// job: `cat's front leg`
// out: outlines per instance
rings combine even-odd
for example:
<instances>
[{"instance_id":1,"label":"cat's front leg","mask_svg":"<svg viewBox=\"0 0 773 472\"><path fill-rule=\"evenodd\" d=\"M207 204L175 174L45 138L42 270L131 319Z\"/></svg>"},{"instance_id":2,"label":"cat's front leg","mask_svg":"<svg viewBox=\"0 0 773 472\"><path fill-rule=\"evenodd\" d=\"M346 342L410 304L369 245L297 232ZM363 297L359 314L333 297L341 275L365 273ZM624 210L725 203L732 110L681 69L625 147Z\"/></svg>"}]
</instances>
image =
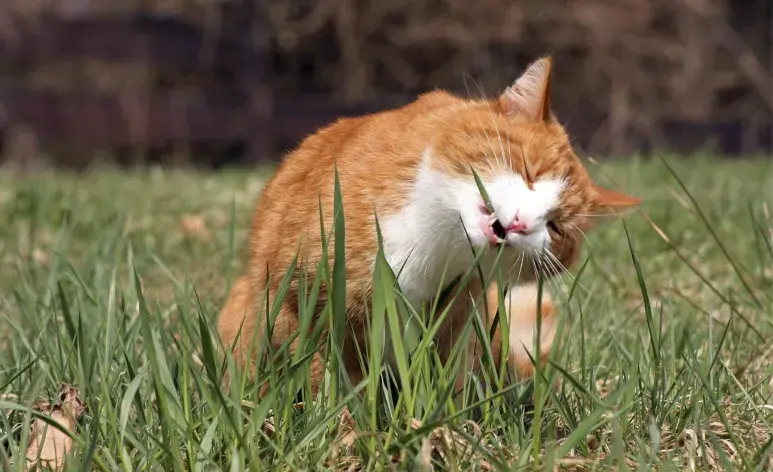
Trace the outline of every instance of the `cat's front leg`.
<instances>
[{"instance_id":1,"label":"cat's front leg","mask_svg":"<svg viewBox=\"0 0 773 472\"><path fill-rule=\"evenodd\" d=\"M482 319L488 314L489 319L484 323L487 328L486 334L490 333L494 320L494 316L498 311L500 318L490 344L492 356L498 368L503 357L501 351L503 347L502 329L505 324L501 317L506 317L508 353L506 357L508 364L520 380L531 378L534 374L534 362L538 360L543 366L555 340L558 316L558 309L549 292L543 287L541 306L538 307L538 287L536 282L511 286L504 297L504 307L499 306L499 286L493 282L486 289L486 311L481 309ZM476 360L473 370L478 371L485 353L482 343L473 335L469 348L470 358ZM536 355L535 337L538 317L541 317L539 350L540 356Z\"/></svg>"},{"instance_id":2,"label":"cat's front leg","mask_svg":"<svg viewBox=\"0 0 773 472\"><path fill-rule=\"evenodd\" d=\"M519 379L530 378L534 375L534 361L539 360L540 364L544 365L554 343L558 321L558 309L548 290L543 286L541 306L538 306L538 286L535 282L510 287L504 298L505 305L504 310L500 310L500 316L507 316L509 350L508 361L514 367ZM492 344L492 351L496 351L495 359L499 359L502 341L501 334L502 330L498 329ZM541 317L539 344L539 356L536 355L535 337L539 317ZM486 292L489 300L498 294L490 289ZM498 305L497 298L494 298L494 306Z\"/></svg>"},{"instance_id":3,"label":"cat's front leg","mask_svg":"<svg viewBox=\"0 0 773 472\"><path fill-rule=\"evenodd\" d=\"M512 286L504 296L504 307L499 307L498 287L496 283L490 283L485 292L485 310L481 298L481 284L474 280L467 288L466 296L458 298L452 306L444 328L439 334L439 345L442 359L446 361L460 339L473 307L477 306L488 336L498 310L501 317L507 316L508 363L515 372L519 380L531 378L534 374L534 360L538 360L543 366L555 340L558 317L558 309L549 292L543 287L541 306L537 307L538 287L536 282ZM455 383L455 390L459 391L463 387L468 372L479 372L485 355L483 343L473 331L468 338L467 355L459 369ZM500 319L490 344L492 356L498 368L502 358L501 351L503 346L502 329L504 323ZM536 351L534 343L537 326L538 314L541 318L539 352L539 356L535 355Z\"/></svg>"}]
</instances>

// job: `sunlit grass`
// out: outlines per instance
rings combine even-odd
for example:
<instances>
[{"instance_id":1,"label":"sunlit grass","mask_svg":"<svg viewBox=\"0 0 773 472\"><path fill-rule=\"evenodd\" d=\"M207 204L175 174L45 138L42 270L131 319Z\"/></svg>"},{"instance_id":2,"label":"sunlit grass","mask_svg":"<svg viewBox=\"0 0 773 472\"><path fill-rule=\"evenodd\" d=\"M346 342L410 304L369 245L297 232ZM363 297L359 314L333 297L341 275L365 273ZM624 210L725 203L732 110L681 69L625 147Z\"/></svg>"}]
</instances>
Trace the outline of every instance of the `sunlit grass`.
<instances>
[{"instance_id":1,"label":"sunlit grass","mask_svg":"<svg viewBox=\"0 0 773 472\"><path fill-rule=\"evenodd\" d=\"M24 178L0 174L0 340L4 348L0 358L0 465L21 471L35 401L55 396L62 381L76 387L88 408L75 432L75 452L68 465L71 470L235 470L412 469L428 467L453 470L540 468L697 470L718 469L764 470L769 467L773 346L768 341L773 333L773 174L767 161L725 162L708 159L668 159L589 167L600 182L644 198L643 208L621 221L609 221L588 235L587 247L572 276L543 284L559 299L562 314L561 341L533 383L513 383L485 354L478 384L470 383L458 398L451 395L455 375L468 361L459 347L450 365L441 365L431 341L444 313L440 311L412 312L403 301L383 254L377 259L368 324L370 344L362 363L371 374L355 386L337 368L337 357L332 354L324 398L310 398L307 369L319 339L334 353L344 333L342 237L331 240L332 266L301 286L302 348L292 355L284 348L275 351L256 339L254 349L277 362L264 363L253 383L240 373L216 337L215 318L231 283L244 267L250 214L268 171L199 174L179 172L109 173L78 177L64 174ZM337 418L345 405L351 410L360 435L352 448L343 448ZM320 284L331 286L328 308L318 324L310 316ZM485 313L471 315L465 337L486 344ZM388 338L397 351L396 373L384 366L381 350ZM345 230L345 217L323 223L326 236ZM272 384L267 397L258 399L258 389L265 380ZM226 388L222 378L226 370L233 372ZM322 328L333 319L335 328L327 334Z\"/></svg>"}]
</instances>

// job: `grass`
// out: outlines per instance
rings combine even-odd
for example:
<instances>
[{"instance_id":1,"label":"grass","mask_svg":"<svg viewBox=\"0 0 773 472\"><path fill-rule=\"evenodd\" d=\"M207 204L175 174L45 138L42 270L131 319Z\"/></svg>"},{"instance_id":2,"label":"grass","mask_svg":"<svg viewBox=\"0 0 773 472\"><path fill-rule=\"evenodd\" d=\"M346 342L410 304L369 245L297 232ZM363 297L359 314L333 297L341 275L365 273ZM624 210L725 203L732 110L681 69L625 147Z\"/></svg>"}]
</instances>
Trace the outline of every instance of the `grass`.
<instances>
[{"instance_id":1,"label":"grass","mask_svg":"<svg viewBox=\"0 0 773 472\"><path fill-rule=\"evenodd\" d=\"M269 170L212 174L178 172L104 173L80 177L64 174L26 176L0 175L0 391L0 468L22 470L35 401L54 398L63 381L76 388L87 409L77 425L68 470L367 470L382 469L507 470L560 468L574 470L765 470L771 468L771 394L773 311L773 170L768 161L724 161L702 158L589 166L602 183L619 186L646 200L642 210L621 221L610 221L589 235L583 259L562 284L545 283L561 301L563 342L533 383L513 383L495 369L484 369L485 384L469 384L463 398L450 398L452 368L438 366L431 341L437 318L408 313L382 259L377 266L371 315L371 375L360 385L350 385L345 377L331 375L329 397L311 399L306 391L301 408L293 393L306 385L310 349L290 358L283 352L268 353L283 361L278 368L263 367L257 380L272 379L270 395L258 400L257 387L238 374L230 377L229 389L220 388L223 369L234 361L222 356L214 325L228 288L244 265L250 213ZM385 331L398 351L399 390L392 396L379 376L381 333ZM334 292L324 321L343 317L340 283L345 264L339 257L327 273ZM344 446L337 416L347 404L362 434L350 449ZM318 287L310 281L300 305L308 313ZM472 315L468 335L485 337L479 317ZM319 331L309 322L302 337L308 347ZM341 221L326 222L326 231L346 225ZM327 342L339 340L342 332L333 330ZM560 389L548 388L561 378Z\"/></svg>"}]
</instances>

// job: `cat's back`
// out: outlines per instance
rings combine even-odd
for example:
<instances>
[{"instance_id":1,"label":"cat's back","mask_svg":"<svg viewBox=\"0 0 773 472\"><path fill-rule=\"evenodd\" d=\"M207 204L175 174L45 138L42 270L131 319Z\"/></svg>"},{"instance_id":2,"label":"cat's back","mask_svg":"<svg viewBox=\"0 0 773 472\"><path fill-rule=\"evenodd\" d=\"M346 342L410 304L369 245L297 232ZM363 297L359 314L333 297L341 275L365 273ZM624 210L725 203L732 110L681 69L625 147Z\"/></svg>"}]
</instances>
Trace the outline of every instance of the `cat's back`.
<instances>
[{"instance_id":1,"label":"cat's back","mask_svg":"<svg viewBox=\"0 0 773 472\"><path fill-rule=\"evenodd\" d=\"M297 253L300 238L306 250L317 252L320 240L320 203L325 226L328 230L332 227L334 200L334 169L338 171L343 199L347 230L347 257L366 257L375 245L374 208L381 217L400 209L407 200L410 184L415 176L435 120L431 117L447 107L454 107L462 100L444 92L432 92L403 107L360 117L341 119L309 136L294 150L287 155L264 189L253 217L251 243L252 265L287 267Z\"/></svg>"},{"instance_id":2,"label":"cat's back","mask_svg":"<svg viewBox=\"0 0 773 472\"><path fill-rule=\"evenodd\" d=\"M317 189L323 182L332 181L333 170L336 165L342 177L359 174L363 177L386 169L391 170L397 165L420 159L412 150L426 143L426 135L422 131L432 126L431 114L441 109L463 103L461 99L442 91L436 91L421 96L416 100L402 107L362 116L342 118L305 138L298 147L287 155L266 187L265 192L271 192L276 187L296 186L306 188L311 185Z\"/></svg>"},{"instance_id":3,"label":"cat's back","mask_svg":"<svg viewBox=\"0 0 773 472\"><path fill-rule=\"evenodd\" d=\"M391 189L402 191L390 184L411 179L416 166L420 162L427 135L433 125L432 114L446 107L454 106L463 100L444 92L438 91L423 95L404 107L363 116L341 119L304 139L298 147L286 156L266 186L261 196L253 224L256 230L273 219L262 213L280 208L284 220L301 218L310 213L318 213L318 203L332 204L334 169L338 170L344 197L366 199L356 203L358 207L377 197L387 198L398 197L385 195Z\"/></svg>"}]
</instances>

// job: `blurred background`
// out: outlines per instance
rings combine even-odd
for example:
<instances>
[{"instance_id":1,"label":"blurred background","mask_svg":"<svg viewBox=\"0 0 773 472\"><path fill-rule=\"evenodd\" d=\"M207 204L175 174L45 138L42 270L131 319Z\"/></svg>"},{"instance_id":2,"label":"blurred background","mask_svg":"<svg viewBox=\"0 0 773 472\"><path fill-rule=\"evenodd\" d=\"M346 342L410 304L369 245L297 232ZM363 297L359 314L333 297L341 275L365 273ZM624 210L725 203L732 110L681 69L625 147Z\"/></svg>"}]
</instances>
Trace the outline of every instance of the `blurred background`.
<instances>
[{"instance_id":1,"label":"blurred background","mask_svg":"<svg viewBox=\"0 0 773 472\"><path fill-rule=\"evenodd\" d=\"M52 168L91 169L101 166L194 166L206 169L276 160L307 133L340 117L403 105L423 92L439 87L475 97L496 94L514 80L531 60L548 53L555 57L553 104L581 152L605 159L665 151L677 154L711 153L726 156L771 155L773 140L773 1L761 0L319 0L2 0L0 7L0 166L27 171Z\"/></svg>"}]
</instances>

